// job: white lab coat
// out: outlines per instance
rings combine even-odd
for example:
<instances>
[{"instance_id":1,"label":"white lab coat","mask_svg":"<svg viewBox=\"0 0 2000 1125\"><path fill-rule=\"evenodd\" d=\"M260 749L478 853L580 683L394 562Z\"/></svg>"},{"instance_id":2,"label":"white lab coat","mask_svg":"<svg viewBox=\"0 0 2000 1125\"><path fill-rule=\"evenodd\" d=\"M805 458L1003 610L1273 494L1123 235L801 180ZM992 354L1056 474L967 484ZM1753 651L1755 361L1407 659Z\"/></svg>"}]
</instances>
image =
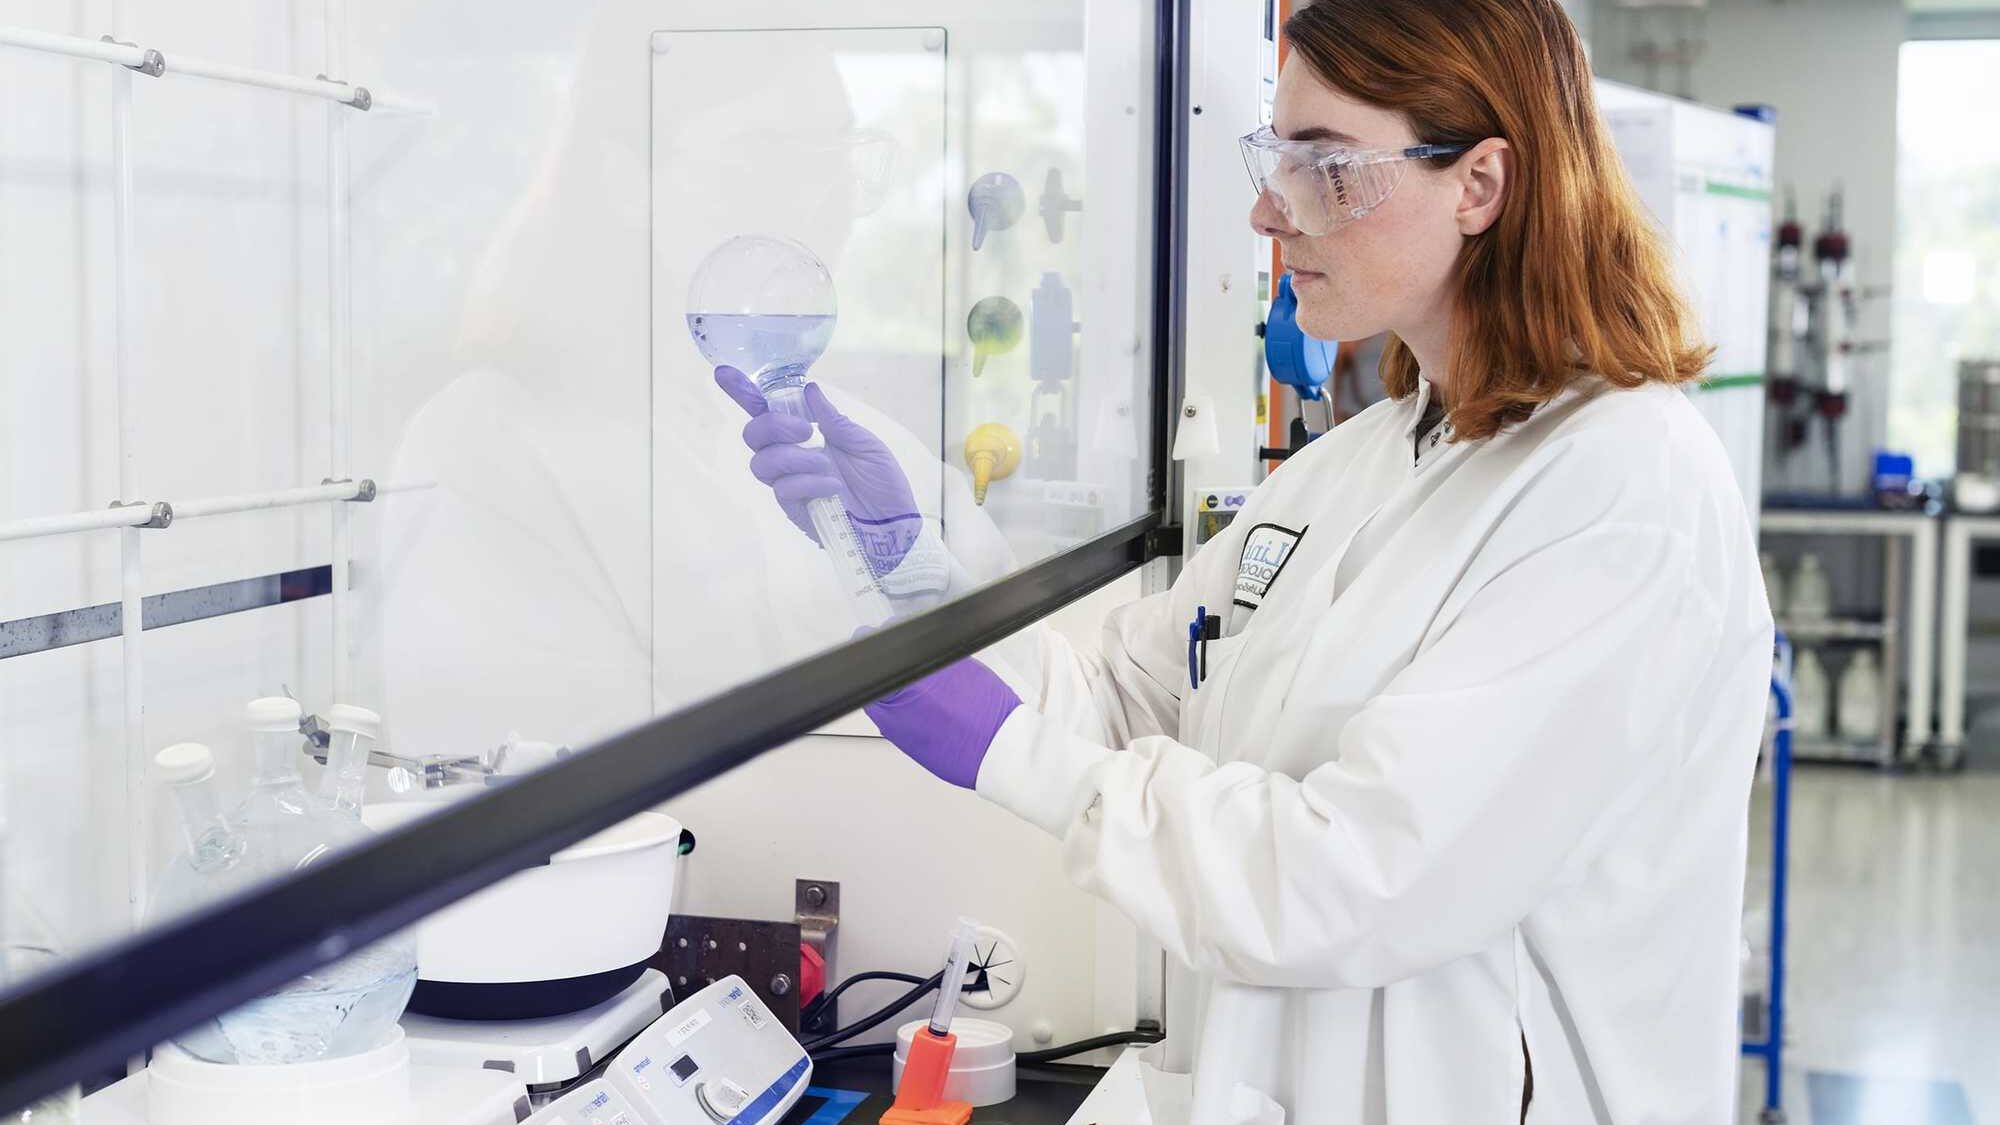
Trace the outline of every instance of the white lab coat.
<instances>
[{"instance_id":1,"label":"white lab coat","mask_svg":"<svg viewBox=\"0 0 2000 1125\"><path fill-rule=\"evenodd\" d=\"M1108 622L1103 656L1082 657L1045 630L1022 707L1001 728L978 777L978 792L1061 837L1070 878L1117 905L1199 979L1190 1012L1170 988L1167 1021L1175 1037L1194 1032L1194 1122L1261 1120L1246 1108L1283 1109L1304 1125L1511 1125L1521 1120L1525 1045L1534 1076L1529 1122L1724 1122L1734 1114L1739 936L1749 791L1764 715L1773 631L1748 520L1718 440L1678 390L1618 391L1593 381L1490 441L1411 449L1427 393L1379 404L1309 447L1260 487L1229 530L1197 554L1172 590L1122 607ZM1187 628L1199 605L1224 616L1224 637L1208 644L1206 682L1190 691Z\"/></svg>"}]
</instances>

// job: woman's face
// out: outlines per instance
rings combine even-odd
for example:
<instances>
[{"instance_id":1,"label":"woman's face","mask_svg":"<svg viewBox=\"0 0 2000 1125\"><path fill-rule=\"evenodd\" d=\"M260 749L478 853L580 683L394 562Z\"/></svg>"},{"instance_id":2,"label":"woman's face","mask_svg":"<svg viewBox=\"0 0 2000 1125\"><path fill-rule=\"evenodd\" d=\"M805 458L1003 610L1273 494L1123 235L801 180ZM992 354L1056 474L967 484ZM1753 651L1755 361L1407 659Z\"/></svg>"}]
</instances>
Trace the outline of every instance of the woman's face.
<instances>
[{"instance_id":1,"label":"woman's face","mask_svg":"<svg viewBox=\"0 0 2000 1125\"><path fill-rule=\"evenodd\" d=\"M1258 199L1249 217L1257 232L1278 240L1298 298L1298 323L1312 337L1328 340L1354 340L1424 324L1449 315L1452 271L1464 240L1459 212L1463 194L1460 177L1413 160L1386 201L1365 217L1339 226L1320 236L1308 236L1293 228L1269 193ZM1284 68L1277 83L1273 127L1279 138L1316 141L1364 149L1403 149L1420 143L1400 114L1361 102L1323 83L1302 61L1294 59Z\"/></svg>"}]
</instances>

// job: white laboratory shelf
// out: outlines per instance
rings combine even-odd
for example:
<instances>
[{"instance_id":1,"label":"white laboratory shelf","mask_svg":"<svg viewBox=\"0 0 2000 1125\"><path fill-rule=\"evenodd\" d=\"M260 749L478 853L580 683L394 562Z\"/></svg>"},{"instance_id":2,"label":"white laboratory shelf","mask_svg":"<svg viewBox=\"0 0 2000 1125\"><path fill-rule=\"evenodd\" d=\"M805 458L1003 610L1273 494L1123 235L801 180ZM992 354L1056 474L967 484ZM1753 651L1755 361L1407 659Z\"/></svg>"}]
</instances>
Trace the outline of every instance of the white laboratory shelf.
<instances>
[{"instance_id":1,"label":"white laboratory shelf","mask_svg":"<svg viewBox=\"0 0 2000 1125\"><path fill-rule=\"evenodd\" d=\"M1971 632L1970 601L1974 550L1981 544L2000 540L2000 516L1952 513L1947 519L1943 552L1943 573L1940 603L1939 731L1937 753L1940 763L1951 769L1961 762L1965 735L1968 647Z\"/></svg>"},{"instance_id":2,"label":"white laboratory shelf","mask_svg":"<svg viewBox=\"0 0 2000 1125\"><path fill-rule=\"evenodd\" d=\"M1816 620L1780 620L1776 626L1795 644L1811 644L1831 641L1882 642L1894 631L1894 621L1878 621L1854 619L1829 618Z\"/></svg>"},{"instance_id":3,"label":"white laboratory shelf","mask_svg":"<svg viewBox=\"0 0 2000 1125\"><path fill-rule=\"evenodd\" d=\"M1850 763L1857 762L1884 765L1893 764L1894 756L1879 738L1849 739L1837 736L1818 738L1794 736L1794 760L1802 762L1835 762Z\"/></svg>"},{"instance_id":4,"label":"white laboratory shelf","mask_svg":"<svg viewBox=\"0 0 2000 1125\"><path fill-rule=\"evenodd\" d=\"M1831 535L1880 538L1884 549L1883 622L1862 630L1843 623L1834 633L1814 628L1821 623L1789 622L1802 628L1787 634L1802 644L1847 640L1879 643L1882 647L1885 742L1891 742L1898 727L1908 733L1889 759L1917 760L1931 741L1934 693L1938 679L1934 652L1938 630L1938 569L1943 520L1924 512L1853 509L1785 509L1762 510L1758 520L1761 535ZM1842 756L1880 761L1880 753ZM1801 756L1817 756L1812 747L1801 745ZM1899 683L1907 685L1907 693L1897 691Z\"/></svg>"},{"instance_id":5,"label":"white laboratory shelf","mask_svg":"<svg viewBox=\"0 0 2000 1125\"><path fill-rule=\"evenodd\" d=\"M1939 519L1921 511L1894 511L1875 509L1807 509L1779 508L1763 510L1759 516L1759 528L1767 534L1848 534L1871 535L1918 535L1935 532Z\"/></svg>"}]
</instances>

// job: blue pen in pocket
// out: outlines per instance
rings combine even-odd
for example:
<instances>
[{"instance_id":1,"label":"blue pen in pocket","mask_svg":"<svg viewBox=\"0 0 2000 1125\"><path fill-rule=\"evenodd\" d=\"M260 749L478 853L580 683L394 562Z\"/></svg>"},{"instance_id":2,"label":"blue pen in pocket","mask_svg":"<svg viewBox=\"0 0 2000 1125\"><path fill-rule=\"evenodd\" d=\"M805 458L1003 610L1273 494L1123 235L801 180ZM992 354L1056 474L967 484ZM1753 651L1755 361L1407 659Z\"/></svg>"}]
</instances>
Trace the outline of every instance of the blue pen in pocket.
<instances>
[{"instance_id":1,"label":"blue pen in pocket","mask_svg":"<svg viewBox=\"0 0 2000 1125\"><path fill-rule=\"evenodd\" d=\"M1207 641L1220 638L1221 633L1221 618L1209 614L1205 606L1198 606L1195 617L1189 626L1188 662L1191 690L1198 690L1207 677L1206 648Z\"/></svg>"}]
</instances>

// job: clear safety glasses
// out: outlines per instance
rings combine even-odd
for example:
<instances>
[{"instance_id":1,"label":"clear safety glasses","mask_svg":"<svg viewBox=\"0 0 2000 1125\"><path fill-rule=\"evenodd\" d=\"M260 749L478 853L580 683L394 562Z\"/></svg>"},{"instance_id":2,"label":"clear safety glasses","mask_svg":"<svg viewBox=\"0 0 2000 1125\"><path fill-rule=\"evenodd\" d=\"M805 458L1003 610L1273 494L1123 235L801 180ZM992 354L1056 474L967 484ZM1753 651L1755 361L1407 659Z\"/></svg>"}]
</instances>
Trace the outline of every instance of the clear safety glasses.
<instances>
[{"instance_id":1,"label":"clear safety glasses","mask_svg":"<svg viewBox=\"0 0 2000 1125\"><path fill-rule=\"evenodd\" d=\"M1307 236L1323 235L1340 226L1364 218L1388 199L1401 180L1410 161L1462 154L1469 145L1424 145L1398 150L1355 149L1316 141L1281 140L1268 125L1240 139L1239 143L1252 183L1260 195L1268 193L1293 227Z\"/></svg>"}]
</instances>

